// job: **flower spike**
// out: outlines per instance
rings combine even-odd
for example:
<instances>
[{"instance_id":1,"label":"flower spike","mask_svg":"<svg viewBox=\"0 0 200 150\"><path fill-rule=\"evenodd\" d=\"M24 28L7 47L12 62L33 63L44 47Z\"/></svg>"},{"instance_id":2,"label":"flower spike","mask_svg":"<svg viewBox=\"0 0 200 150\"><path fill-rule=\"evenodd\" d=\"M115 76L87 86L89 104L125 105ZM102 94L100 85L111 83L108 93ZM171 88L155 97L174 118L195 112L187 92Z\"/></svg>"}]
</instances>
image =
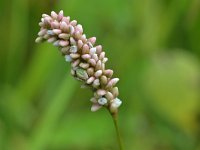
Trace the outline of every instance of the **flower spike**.
<instances>
[{"instance_id":1,"label":"flower spike","mask_svg":"<svg viewBox=\"0 0 200 150\"><path fill-rule=\"evenodd\" d=\"M91 111L97 111L102 107L106 107L112 113L117 113L118 109L122 102L118 97L119 93L118 89L115 84L120 80L117 78L112 78L113 74L113 70L104 68L108 59L105 55L105 53L102 49L102 46L100 45L95 46L96 41L96 37L92 37L87 39L85 34L83 32L83 28L81 24L78 24L76 20L71 21L69 16L65 17L62 10L57 14L56 12L52 11L50 15L44 14L42 16L41 22L38 24L41 28L35 41L38 43L45 41L51 43L55 46L58 47L67 62L70 62L71 66L71 73L74 78L82 82L84 86L81 87L90 87L94 93L94 95L91 99L92 104Z\"/></svg>"}]
</instances>

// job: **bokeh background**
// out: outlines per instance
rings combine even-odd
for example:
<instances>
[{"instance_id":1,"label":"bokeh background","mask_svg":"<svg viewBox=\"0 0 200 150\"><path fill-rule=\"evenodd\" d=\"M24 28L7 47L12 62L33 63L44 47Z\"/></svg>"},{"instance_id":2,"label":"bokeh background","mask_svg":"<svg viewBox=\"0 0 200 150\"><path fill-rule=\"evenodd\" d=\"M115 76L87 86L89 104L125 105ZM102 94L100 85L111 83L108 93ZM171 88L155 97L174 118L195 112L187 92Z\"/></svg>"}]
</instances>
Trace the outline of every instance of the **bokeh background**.
<instances>
[{"instance_id":1,"label":"bokeh background","mask_svg":"<svg viewBox=\"0 0 200 150\"><path fill-rule=\"evenodd\" d=\"M79 23L83 25L87 37L96 36L98 44L102 44L109 59L107 66L115 71L114 76L120 78L119 86L120 92L120 97L123 101L119 114L119 123L125 149L130 150L200 150L200 0L194 0L70 0L0 0L0 40L1 44L0 53L0 150L117 150L116 136L112 120L107 111L103 109L95 113L90 112L91 103L89 102L92 92L80 88L80 83L70 76L70 65L66 63L56 48L49 44L35 44L35 39L39 30L38 24L42 13L50 13L52 9L58 12L63 8L65 15L70 15L72 19L77 19Z\"/></svg>"}]
</instances>

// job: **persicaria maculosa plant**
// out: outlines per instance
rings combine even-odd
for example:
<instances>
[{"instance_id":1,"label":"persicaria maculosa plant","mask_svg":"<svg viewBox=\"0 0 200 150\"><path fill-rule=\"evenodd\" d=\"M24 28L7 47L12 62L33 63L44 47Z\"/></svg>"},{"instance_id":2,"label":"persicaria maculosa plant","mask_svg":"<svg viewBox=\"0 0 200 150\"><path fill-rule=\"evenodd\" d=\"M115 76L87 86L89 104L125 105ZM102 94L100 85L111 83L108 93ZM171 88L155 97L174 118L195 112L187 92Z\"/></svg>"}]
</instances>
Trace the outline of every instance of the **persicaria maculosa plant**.
<instances>
[{"instance_id":1,"label":"persicaria maculosa plant","mask_svg":"<svg viewBox=\"0 0 200 150\"><path fill-rule=\"evenodd\" d=\"M83 83L82 87L91 88L94 93L93 97L90 100L92 103L91 111L96 111L103 107L107 108L111 114L113 118L115 125L118 137L118 141L121 149L122 149L120 137L117 123L117 119L118 109L122 102L118 97L119 93L118 88L115 84L120 80L117 78L113 78L113 70L107 69L105 65L109 58L106 57L101 45L95 45L96 37L92 37L87 39L83 31L82 25L78 24L76 20L71 21L69 16L65 17L62 10L58 14L53 11L52 10L51 15L43 14L41 21L39 25L41 28L38 34L38 38L36 40L37 43L41 42L46 41L52 44L57 47L65 58L65 60L71 64L71 73L73 77Z\"/></svg>"}]
</instances>

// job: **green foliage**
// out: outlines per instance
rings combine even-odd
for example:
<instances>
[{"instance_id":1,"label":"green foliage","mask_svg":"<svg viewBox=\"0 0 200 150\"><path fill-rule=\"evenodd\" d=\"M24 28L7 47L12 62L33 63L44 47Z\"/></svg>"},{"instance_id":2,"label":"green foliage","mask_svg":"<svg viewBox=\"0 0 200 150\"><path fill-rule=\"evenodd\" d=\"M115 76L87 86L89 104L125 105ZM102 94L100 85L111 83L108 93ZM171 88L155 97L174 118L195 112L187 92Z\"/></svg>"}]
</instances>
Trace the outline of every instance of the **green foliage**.
<instances>
[{"instance_id":1,"label":"green foliage","mask_svg":"<svg viewBox=\"0 0 200 150\"><path fill-rule=\"evenodd\" d=\"M200 62L200 46L199 41L200 29L200 0L126 0L105 0L97 1L91 0L83 1L79 0L41 1L12 0L10 1L0 1L1 16L0 25L1 40L0 61L0 150L50 150L75 149L88 150L117 149L115 133L111 118L105 109L95 113L90 112L90 104L89 99L92 93L86 89L80 89L80 83L74 80L70 75L70 67L61 56L55 47L49 44L36 45L34 41L39 30L38 23L42 13L48 13L52 10L59 11L63 8L65 15L70 15L72 19L77 19L79 23L83 25L87 37L96 36L98 44L102 44L109 59L107 65L115 71L114 76L119 77L120 99L124 100L119 115L119 121L126 150L152 150L156 149L167 150L200 150L199 137L200 128L199 119L200 114L199 109L200 105L199 100Z\"/></svg>"}]
</instances>

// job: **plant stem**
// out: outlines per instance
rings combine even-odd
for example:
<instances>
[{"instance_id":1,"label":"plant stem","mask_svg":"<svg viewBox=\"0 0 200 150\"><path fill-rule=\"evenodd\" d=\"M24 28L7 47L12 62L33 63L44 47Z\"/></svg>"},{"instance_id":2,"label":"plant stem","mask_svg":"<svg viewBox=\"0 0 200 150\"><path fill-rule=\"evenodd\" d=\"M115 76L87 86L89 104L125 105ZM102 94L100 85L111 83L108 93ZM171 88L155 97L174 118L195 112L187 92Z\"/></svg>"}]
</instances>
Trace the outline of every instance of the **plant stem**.
<instances>
[{"instance_id":1,"label":"plant stem","mask_svg":"<svg viewBox=\"0 0 200 150\"><path fill-rule=\"evenodd\" d=\"M110 113L112 117L114 124L117 136L118 143L119 147L120 150L123 150L122 141L122 140L119 129L118 122L118 115L117 114L119 113Z\"/></svg>"}]
</instances>

